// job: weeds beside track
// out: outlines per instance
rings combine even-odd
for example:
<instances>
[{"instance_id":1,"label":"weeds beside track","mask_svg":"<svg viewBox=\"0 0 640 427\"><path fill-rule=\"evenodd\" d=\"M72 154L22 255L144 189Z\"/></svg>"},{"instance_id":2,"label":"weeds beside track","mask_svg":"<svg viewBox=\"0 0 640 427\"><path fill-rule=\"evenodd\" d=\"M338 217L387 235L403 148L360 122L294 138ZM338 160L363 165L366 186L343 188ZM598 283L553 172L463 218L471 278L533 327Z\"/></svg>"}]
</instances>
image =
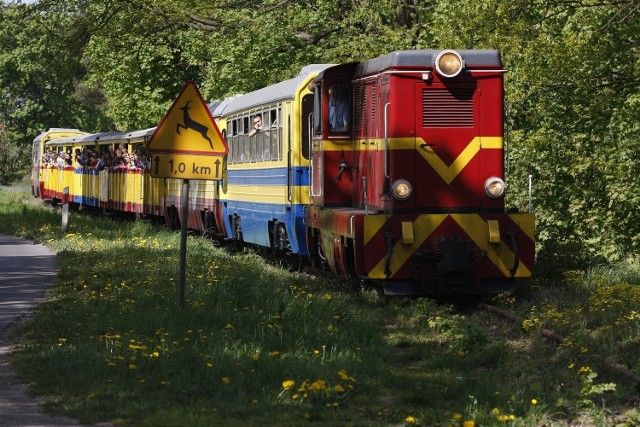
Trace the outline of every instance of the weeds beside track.
<instances>
[{"instance_id":1,"label":"weeds beside track","mask_svg":"<svg viewBox=\"0 0 640 427\"><path fill-rule=\"evenodd\" d=\"M49 301L42 305L23 331L24 341L14 359L24 380L49 399L48 409L89 422L105 420L123 424L150 425L356 425L568 425L582 420L600 425L633 422L637 405L635 388L604 372L596 379L597 361L581 350L580 335L559 347L526 330L528 326L499 321L482 312L461 312L428 299L384 298L370 288L345 289L344 284L278 268L249 251L230 252L216 247L210 240L194 237L188 239L186 306L176 306L178 235L145 222L118 222L73 214L67 235L60 232L58 211L24 204L14 195L2 194L0 205L0 231L43 242L58 253L59 275ZM517 303L512 296L501 296L495 303L527 313L524 320L538 325L541 315L563 319L558 313L534 304L549 288L539 288ZM633 328L633 319L623 326L618 305L614 325ZM635 338L628 332L629 346ZM555 301L570 302L556 295Z\"/></svg>"}]
</instances>

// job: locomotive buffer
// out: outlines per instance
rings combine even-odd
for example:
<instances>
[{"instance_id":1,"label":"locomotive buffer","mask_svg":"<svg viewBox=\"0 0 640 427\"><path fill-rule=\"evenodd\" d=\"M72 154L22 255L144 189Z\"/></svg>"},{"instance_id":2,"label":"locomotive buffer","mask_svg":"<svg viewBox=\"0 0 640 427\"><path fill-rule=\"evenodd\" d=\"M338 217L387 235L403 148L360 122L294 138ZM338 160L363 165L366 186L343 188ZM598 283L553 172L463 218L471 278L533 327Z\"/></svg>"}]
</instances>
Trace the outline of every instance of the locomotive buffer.
<instances>
[{"instance_id":1,"label":"locomotive buffer","mask_svg":"<svg viewBox=\"0 0 640 427\"><path fill-rule=\"evenodd\" d=\"M147 143L147 149L151 155L151 176L155 178L171 178L183 180L181 199L181 237L178 300L179 305L184 305L184 296L186 265L186 249L189 185L189 179L222 181L223 173L223 160L228 151L228 147L219 130L203 98L194 82L188 81L175 100Z\"/></svg>"}]
</instances>

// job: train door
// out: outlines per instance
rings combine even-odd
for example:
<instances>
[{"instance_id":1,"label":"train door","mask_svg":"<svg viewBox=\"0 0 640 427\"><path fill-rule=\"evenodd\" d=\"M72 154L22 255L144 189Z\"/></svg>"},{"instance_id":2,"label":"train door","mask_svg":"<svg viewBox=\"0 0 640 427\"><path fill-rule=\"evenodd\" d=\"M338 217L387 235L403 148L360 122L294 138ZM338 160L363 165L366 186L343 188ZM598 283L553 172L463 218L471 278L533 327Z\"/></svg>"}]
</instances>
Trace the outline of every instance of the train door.
<instances>
[{"instance_id":1,"label":"train door","mask_svg":"<svg viewBox=\"0 0 640 427\"><path fill-rule=\"evenodd\" d=\"M39 137L34 140L33 144L32 153L32 168L31 181L32 195L36 197L40 197L40 176L42 161L42 153L43 147L42 142L42 138Z\"/></svg>"},{"instance_id":2,"label":"train door","mask_svg":"<svg viewBox=\"0 0 640 427\"><path fill-rule=\"evenodd\" d=\"M434 83L426 85L422 83L416 84L414 96L416 104L415 124L416 134L415 145L416 153L416 180L417 208L426 209L450 209L480 206L479 195L484 193L476 187L480 177L479 135L480 121L476 113L479 102L479 93L474 82L452 84Z\"/></svg>"},{"instance_id":3,"label":"train door","mask_svg":"<svg viewBox=\"0 0 640 427\"><path fill-rule=\"evenodd\" d=\"M301 104L302 114L300 120L301 129L300 138L301 148L299 151L301 157L294 162L296 166L303 164L303 160L310 160L312 153L310 153L312 137L312 124L314 105L314 94L307 94L303 96ZM309 175L305 177L302 168L297 168L292 166L291 161L289 161L289 177L290 185L297 185L302 186L308 184ZM291 129L288 134L290 140L292 136ZM291 153L291 148L289 148L289 153ZM290 192L293 191L290 187Z\"/></svg>"},{"instance_id":4,"label":"train door","mask_svg":"<svg viewBox=\"0 0 640 427\"><path fill-rule=\"evenodd\" d=\"M307 114L303 115L303 120L307 119L307 125L308 131L303 134L303 140L309 144L308 153L310 162L309 169L309 189L310 203L319 206L323 206L323 187L322 185L324 177L324 159L322 149L322 114L323 110L322 101L322 86L316 87L312 108Z\"/></svg>"}]
</instances>

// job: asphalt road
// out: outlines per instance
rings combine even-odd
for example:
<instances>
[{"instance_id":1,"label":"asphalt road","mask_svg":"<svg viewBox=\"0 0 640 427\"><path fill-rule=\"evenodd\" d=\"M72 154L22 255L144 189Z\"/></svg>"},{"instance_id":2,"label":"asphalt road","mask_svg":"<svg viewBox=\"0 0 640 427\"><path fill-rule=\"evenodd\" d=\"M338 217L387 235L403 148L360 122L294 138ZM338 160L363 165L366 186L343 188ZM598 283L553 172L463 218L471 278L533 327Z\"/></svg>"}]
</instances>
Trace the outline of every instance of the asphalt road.
<instances>
[{"instance_id":1,"label":"asphalt road","mask_svg":"<svg viewBox=\"0 0 640 427\"><path fill-rule=\"evenodd\" d=\"M27 387L18 382L8 362L8 357L17 338L16 327L18 322L25 319L38 303L44 299L56 276L56 256L47 248L19 238L4 235L0 235L0 426L31 426L63 426L80 425L77 421L59 417L52 417L42 413L42 400L27 395Z\"/></svg>"}]
</instances>

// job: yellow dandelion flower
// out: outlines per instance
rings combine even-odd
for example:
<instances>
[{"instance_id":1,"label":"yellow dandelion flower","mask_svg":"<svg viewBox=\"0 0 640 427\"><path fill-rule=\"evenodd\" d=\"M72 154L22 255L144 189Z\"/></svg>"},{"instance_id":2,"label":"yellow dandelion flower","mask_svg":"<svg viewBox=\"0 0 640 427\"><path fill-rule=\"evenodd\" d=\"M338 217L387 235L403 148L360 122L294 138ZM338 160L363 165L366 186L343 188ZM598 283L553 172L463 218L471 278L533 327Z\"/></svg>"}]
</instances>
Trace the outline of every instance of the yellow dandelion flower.
<instances>
[{"instance_id":1,"label":"yellow dandelion flower","mask_svg":"<svg viewBox=\"0 0 640 427\"><path fill-rule=\"evenodd\" d=\"M232 381L227 377L223 377L222 380L222 381L224 384L228 384Z\"/></svg>"},{"instance_id":2,"label":"yellow dandelion flower","mask_svg":"<svg viewBox=\"0 0 640 427\"><path fill-rule=\"evenodd\" d=\"M259 354L255 354L251 356L252 360L257 361L260 359L260 358Z\"/></svg>"},{"instance_id":3,"label":"yellow dandelion flower","mask_svg":"<svg viewBox=\"0 0 640 427\"><path fill-rule=\"evenodd\" d=\"M587 374L592 372L591 368L587 366L587 367L584 366L580 368L578 372L580 374Z\"/></svg>"},{"instance_id":4,"label":"yellow dandelion flower","mask_svg":"<svg viewBox=\"0 0 640 427\"><path fill-rule=\"evenodd\" d=\"M475 421L471 420L465 420L463 423L463 427L475 427Z\"/></svg>"},{"instance_id":5,"label":"yellow dandelion flower","mask_svg":"<svg viewBox=\"0 0 640 427\"><path fill-rule=\"evenodd\" d=\"M453 419L457 421L462 419L462 414L458 413L454 413L453 415Z\"/></svg>"},{"instance_id":6,"label":"yellow dandelion flower","mask_svg":"<svg viewBox=\"0 0 640 427\"><path fill-rule=\"evenodd\" d=\"M286 390L287 390L295 386L295 381L293 380L286 380L282 382L282 387Z\"/></svg>"},{"instance_id":7,"label":"yellow dandelion flower","mask_svg":"<svg viewBox=\"0 0 640 427\"><path fill-rule=\"evenodd\" d=\"M537 405L538 402L537 399L532 399L531 402L532 405Z\"/></svg>"},{"instance_id":8,"label":"yellow dandelion flower","mask_svg":"<svg viewBox=\"0 0 640 427\"><path fill-rule=\"evenodd\" d=\"M136 365L134 364L130 364L129 367L129 369L133 370L137 369Z\"/></svg>"},{"instance_id":9,"label":"yellow dandelion flower","mask_svg":"<svg viewBox=\"0 0 640 427\"><path fill-rule=\"evenodd\" d=\"M341 385L337 385L334 387L334 391L338 393L344 393L345 391L344 387L341 386Z\"/></svg>"},{"instance_id":10,"label":"yellow dandelion flower","mask_svg":"<svg viewBox=\"0 0 640 427\"><path fill-rule=\"evenodd\" d=\"M412 416L407 416L405 420L405 421L410 424L414 424L418 421Z\"/></svg>"},{"instance_id":11,"label":"yellow dandelion flower","mask_svg":"<svg viewBox=\"0 0 640 427\"><path fill-rule=\"evenodd\" d=\"M342 380L347 381L349 380L349 377L345 370L342 370L338 371L338 374Z\"/></svg>"},{"instance_id":12,"label":"yellow dandelion flower","mask_svg":"<svg viewBox=\"0 0 640 427\"><path fill-rule=\"evenodd\" d=\"M280 355L281 354L277 351L273 351L268 353L270 357L276 357Z\"/></svg>"},{"instance_id":13,"label":"yellow dandelion flower","mask_svg":"<svg viewBox=\"0 0 640 427\"><path fill-rule=\"evenodd\" d=\"M326 381L322 380L318 380L316 381L310 385L311 390L315 392L319 392L324 391L327 387Z\"/></svg>"},{"instance_id":14,"label":"yellow dandelion flower","mask_svg":"<svg viewBox=\"0 0 640 427\"><path fill-rule=\"evenodd\" d=\"M213 366L214 365L210 362L207 362L206 365L208 368L212 368Z\"/></svg>"},{"instance_id":15,"label":"yellow dandelion flower","mask_svg":"<svg viewBox=\"0 0 640 427\"><path fill-rule=\"evenodd\" d=\"M496 407L494 407L491 412L492 412L493 415L499 415L500 413L500 409Z\"/></svg>"},{"instance_id":16,"label":"yellow dandelion flower","mask_svg":"<svg viewBox=\"0 0 640 427\"><path fill-rule=\"evenodd\" d=\"M232 329L234 326L232 324L228 323L223 327L226 329Z\"/></svg>"},{"instance_id":17,"label":"yellow dandelion flower","mask_svg":"<svg viewBox=\"0 0 640 427\"><path fill-rule=\"evenodd\" d=\"M333 332L335 330L334 326L330 324L327 328L328 333L329 332Z\"/></svg>"}]
</instances>

